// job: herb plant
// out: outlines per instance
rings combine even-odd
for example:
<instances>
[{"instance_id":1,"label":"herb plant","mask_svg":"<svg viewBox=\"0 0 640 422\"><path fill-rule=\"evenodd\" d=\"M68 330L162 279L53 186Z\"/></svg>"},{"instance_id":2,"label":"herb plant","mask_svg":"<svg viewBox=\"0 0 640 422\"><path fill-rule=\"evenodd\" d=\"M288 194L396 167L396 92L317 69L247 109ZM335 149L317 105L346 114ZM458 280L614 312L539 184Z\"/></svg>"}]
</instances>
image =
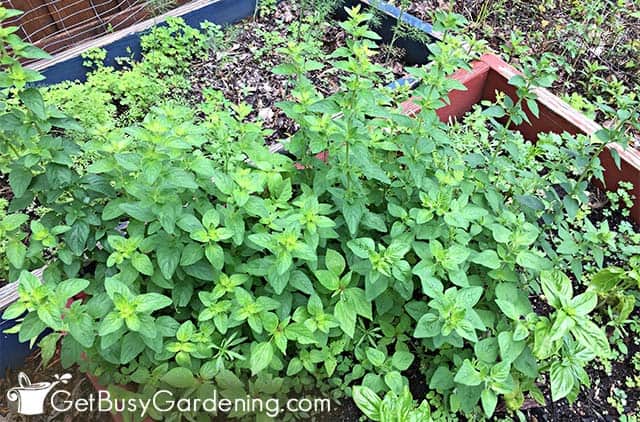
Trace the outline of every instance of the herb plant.
<instances>
[{"instance_id":1,"label":"herb plant","mask_svg":"<svg viewBox=\"0 0 640 422\"><path fill-rule=\"evenodd\" d=\"M144 398L163 386L186 396L207 398L212 385L220 387L225 398L285 396L316 390L338 401L350 395L372 420L429 420L432 411L426 402L416 408L408 388L407 370L420 366L441 413L493 416L500 399L510 413L519 411L527 396L545 402L537 381L548 378L553 399L575 399L581 385L589 383L584 367L597 358L605 361L612 355L604 328L598 324L598 307L607 302L616 307L625 293L609 299L601 285L630 289L630 276L611 269L583 291L574 292L569 276L578 277L591 258L576 254L565 239L585 237L586 174L598 176L598 162L591 158L599 149L584 136L544 135L534 146L511 127L527 120L524 106L536 114L534 85L549 85L551 67L512 79L519 96L475 109L461 122L446 125L436 115L452 90L466 89L449 76L472 59L466 45L452 35L461 24L460 18L443 13L439 26L447 36L432 46L433 64L410 72L423 82L415 93L421 109L412 119L402 113L399 96L383 86L385 68L373 63L378 35L367 26L372 17L355 7L342 25L350 39L330 56L340 73L341 91L324 97L307 76L316 65L296 43L282 49L288 61L275 70L291 79L292 99L278 104L301 128L286 144L295 157L269 153L261 123L247 119L252 109L244 104L231 104L211 90L197 109L171 100L154 105L158 94L146 85L160 75L178 78L186 54L198 54L206 43L187 53L163 31L164 56L150 54L149 64L119 72L99 66L88 84L121 99L129 111L125 119L102 131L92 120L80 118L84 131L46 102L38 89L25 87L25 81L40 79L4 52L0 79L3 85L0 120L13 123L0 131L1 146L10 158L2 163L14 196L9 206L13 221L0 220L0 231L22 246L10 261L14 275L20 272L20 299L4 312L3 318L18 318L19 340L34 342L48 328L54 330L39 342L46 359L59 347L63 365L78 364L105 384L135 384ZM117 93L109 83L122 77L135 79L131 93ZM542 293L550 309L545 315L531 305L531 296ZM27 271L46 264L42 282ZM40 207L27 226L26 213L34 202ZM554 242L551 230L561 230L566 242ZM152 418L178 418L151 410ZM17 43L9 34L1 41Z\"/></svg>"}]
</instances>

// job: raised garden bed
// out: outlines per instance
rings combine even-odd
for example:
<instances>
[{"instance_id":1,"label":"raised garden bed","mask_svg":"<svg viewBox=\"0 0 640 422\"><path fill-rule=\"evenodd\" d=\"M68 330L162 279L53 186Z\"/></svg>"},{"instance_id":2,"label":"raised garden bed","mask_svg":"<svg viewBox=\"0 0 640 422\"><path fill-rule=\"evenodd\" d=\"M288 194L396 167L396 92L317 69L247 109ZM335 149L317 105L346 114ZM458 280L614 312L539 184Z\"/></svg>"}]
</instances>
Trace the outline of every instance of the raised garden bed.
<instances>
[{"instance_id":1,"label":"raised garden bed","mask_svg":"<svg viewBox=\"0 0 640 422\"><path fill-rule=\"evenodd\" d=\"M218 89L232 102L247 102L256 110L249 117L262 119L266 128L272 128L275 132L266 141L281 139L294 133L297 129L287 117L275 106L275 102L285 100L291 93L285 77L273 75L272 70L284 58L264 43L264 37L256 34L268 32L286 37L287 27L299 15L295 3L282 2L275 12L276 21L247 20L238 24L231 32L240 34L231 46L223 44L232 58L230 62L221 62L215 53L211 56L194 64L190 77L192 87L187 99L195 105L203 100L203 91L207 89ZM190 26L195 27L206 21L221 25L228 25L257 13L254 0L235 1L219 0L215 1L197 1L177 8L163 15L67 50L52 57L29 65L33 69L41 72L45 79L37 84L52 85L64 81L85 80L89 70L80 54L94 48L102 48L107 52L103 63L107 66L121 67L118 57L131 57L139 59L141 51L141 38L157 25L162 25L167 18L180 17ZM400 79L390 85L398 86L408 84L404 79L404 65L425 63L429 52L426 44L415 39L395 39L398 50L387 54L380 54L377 61L394 69L394 75ZM382 20L376 27L383 44L392 40L391 30L395 21L398 17L433 39L439 35L434 33L430 25L408 15L401 15L398 9L386 3L353 0L352 5L360 3L367 9L377 10ZM7 369L19 367L32 350L26 343L19 343L17 334L4 334L5 330L14 326L16 321L0 319L2 333L0 337L0 349L8 350L0 358L0 377ZM329 95L338 89L337 74L326 66L315 72L315 81L324 95ZM344 44L345 32L338 28L328 28L322 47L327 55ZM17 299L17 282L0 284L0 313ZM256 87L254 93L244 94L242 87ZM264 56L255 56L255 49L265 48ZM337 19L343 19L347 16L342 11L337 14ZM244 74L238 78L238 69L243 69ZM281 144L276 144L274 149L281 150ZM244 86L240 87L237 82L242 82ZM403 57L396 56L399 51Z\"/></svg>"},{"instance_id":2,"label":"raised garden bed","mask_svg":"<svg viewBox=\"0 0 640 422\"><path fill-rule=\"evenodd\" d=\"M296 157L303 162L294 172L293 161L267 153L264 145L253 145L238 136L249 157L229 155L223 167L227 173L211 169L201 160L197 166L191 162L201 151L180 152L184 138L200 147L199 126L187 119L183 106L156 108L140 125L126 133L141 148L148 148L152 158L163 141L176 159L164 160L161 168L172 165L170 175L156 174L180 202L171 217L154 215L166 204L133 202L144 188L124 189L117 195L104 186L100 205L105 231L95 231L101 245L66 237L74 256L61 257L91 269L74 272L93 281L72 279L60 293L71 295L91 285L87 299L66 304L63 324L81 315L84 326L71 326L63 339L67 354L83 349L82 355L71 356L88 369L112 383L132 382L145 385L145 367L142 360L141 373L122 372L123 364L137 365L137 356L166 361L153 383L163 382L176 388L188 388L221 376L215 382L240 382L235 374L210 366L197 366L212 358L193 344L205 343L209 349L235 350L249 358L247 363L233 366L236 372L295 376L303 369L341 384L345 376L359 380L363 375L350 374L356 360L368 374L351 393L369 418L378 399L372 392L393 389L389 404L406 406L406 390L398 401L401 371L411 379L431 380L417 389L412 385L415 397L421 399L426 390L447 391L453 411L473 412L482 388L482 406L486 415L504 414L508 405L514 411L532 403L517 395L496 407L498 396L510 391L508 380L512 371L533 394L549 398L549 388L532 384L538 380L537 359L553 368L566 354L559 354L564 342L584 348L595 356L606 357L610 346L604 330L591 322L592 301L599 299L591 288L586 291L580 283L582 259L590 266L589 254L580 257L580 272L567 261L572 254L565 251L552 258L557 272L545 273L552 266L545 253L555 253L556 245L532 246L542 230L535 227L541 218L530 211L537 206L535 194L550 185L542 183L549 170L565 164L555 156L548 162L523 163L509 156L515 149L531 152L530 146L495 122L490 123L478 109L461 124L442 125L435 116L444 121L462 118L481 99L493 99L495 88L509 92L508 82L514 71L489 55L474 64L471 72L458 72L452 77L468 90L450 92L450 105L437 110L433 105L422 113L416 104L420 99L402 104L403 113L416 117L414 121L396 113L390 90L377 90L366 77L349 79L360 68L337 63L350 71L339 76L351 89L333 94L325 101L313 101L316 110L301 112L294 101L281 106L305 129L294 135L291 144L305 153ZM529 139L545 132L591 133L597 127L572 114L549 93L537 91L541 118L531 127L521 126L519 132ZM110 171L124 167L128 171L141 161L133 156L123 157L104 141L88 145L95 148L90 172L118 184ZM464 312L470 324L446 331L429 323L440 320L435 312L450 304L438 305L443 300L443 280L448 287L446 297L457 296L455 312ZM584 319L565 329L561 339L549 328L563 317L558 309L574 296L570 284L575 283L576 301L589 303L576 311ZM250 122L235 122L233 113L204 110L199 118L213 125L230 121L228 133L255 134L259 129ZM501 159L523 174L524 180L536 182L530 193L491 166ZM486 146L472 143L484 136L494 136L490 125L495 123L508 146L493 145L501 153L492 155ZM242 327L252 343L237 346L228 338L228 331L244 324L240 311L249 313L247 325ZM562 398L574 391L551 374L552 399ZM545 213L545 222L554 221L571 234L580 235L579 227L565 224L564 211L556 210L561 218ZM228 304L235 309L229 318L220 321L216 301L228 294ZM162 324L151 319L154 335L127 318L164 318ZM363 197L372 192L370 202L358 205L358 195L339 197L341 190L359 189ZM506 386L482 385L476 365ZM447 341L461 354L455 358L439 354L440 344ZM536 323L518 340L510 325ZM476 330L480 330L483 344L494 352L464 346L464 342L479 343ZM304 94L304 80L289 73L288 81ZM287 340L300 347L300 355L286 355ZM336 131L329 136L314 139L313 134L331 126ZM441 90L452 81L436 74ZM449 230L421 226L433 220ZM482 297L482 318L472 309ZM404 409L426 419L425 409ZM295 392L314 384L309 382L291 387ZM421 162L420 154L443 153ZM440 201L453 191L457 197L444 204ZM323 333L342 338L336 346ZM530 346L521 344L527 336L536 337ZM230 212L245 212L239 223ZM418 92L432 94L431 87L419 87ZM213 286L225 289L222 294L208 291ZM299 219L293 206L306 209ZM557 154L571 152L556 144ZM322 350L306 345L323 342ZM352 23L363 17L352 11ZM249 115L234 109L242 121ZM316 161L312 154L329 151ZM266 213L259 205L271 200ZM261 172L269 173L268 189ZM298 142L309 136L308 148ZM527 174L529 165L541 174ZM544 344L556 345L557 350L546 350ZM283 185L281 173L286 176L289 189ZM442 366L430 366L436 356ZM566 169L569 184L575 175ZM354 334L363 335L354 347ZM321 184L331 177L333 187ZM139 243L149 229L147 243ZM428 181L423 175L428 170L433 176ZM222 268L233 276L222 278ZM224 153L225 143L214 144ZM560 273L572 271L572 280ZM475 147L462 153L455 148ZM423 190L418 201L415 188ZM101 277L121 271L117 277ZM160 351L155 341L160 332ZM180 237L179 243L165 233ZM282 132L295 132L295 125ZM322 236L322 245L313 236Z\"/></svg>"},{"instance_id":3,"label":"raised garden bed","mask_svg":"<svg viewBox=\"0 0 640 422\"><path fill-rule=\"evenodd\" d=\"M465 84L467 91L453 92L450 97L452 103L438 111L441 119L460 118L474 106L484 100L495 101L497 92L505 93L516 99L515 87L509 84L509 80L519 72L495 54L484 54L473 66L471 72L461 71L452 76ZM538 117L534 116L529 109L525 106L531 125L525 122L517 127L526 139L535 142L541 133L563 133L593 135L600 130L601 126L569 106L562 100L545 89L536 89L540 111ZM640 224L640 152L633 148L624 148L616 143L611 143L600 156L607 190L614 191L619 187L620 182L628 182L634 185L632 193L636 197L632 211L632 218ZM411 115L419 111L419 107L409 99L404 106L407 113ZM614 149L620 157L620 168L615 162L610 150Z\"/></svg>"}]
</instances>

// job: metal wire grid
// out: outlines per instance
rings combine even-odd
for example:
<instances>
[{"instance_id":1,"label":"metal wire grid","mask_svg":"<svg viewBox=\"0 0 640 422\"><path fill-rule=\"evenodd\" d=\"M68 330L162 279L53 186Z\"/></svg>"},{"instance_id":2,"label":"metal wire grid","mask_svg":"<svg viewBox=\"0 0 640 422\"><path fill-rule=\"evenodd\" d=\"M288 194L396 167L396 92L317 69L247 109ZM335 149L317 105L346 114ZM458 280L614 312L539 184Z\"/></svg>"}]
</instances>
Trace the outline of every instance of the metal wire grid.
<instances>
[{"instance_id":1,"label":"metal wire grid","mask_svg":"<svg viewBox=\"0 0 640 422\"><path fill-rule=\"evenodd\" d=\"M11 20L8 24L20 27L19 33L27 41L36 45L52 54L115 31L126 28L167 10L174 5L186 3L188 1L156 0L149 1L137 0L69 0L45 1L41 4L28 0L0 0L3 7L23 10L23 14ZM39 23L47 20L50 22L44 25Z\"/></svg>"}]
</instances>

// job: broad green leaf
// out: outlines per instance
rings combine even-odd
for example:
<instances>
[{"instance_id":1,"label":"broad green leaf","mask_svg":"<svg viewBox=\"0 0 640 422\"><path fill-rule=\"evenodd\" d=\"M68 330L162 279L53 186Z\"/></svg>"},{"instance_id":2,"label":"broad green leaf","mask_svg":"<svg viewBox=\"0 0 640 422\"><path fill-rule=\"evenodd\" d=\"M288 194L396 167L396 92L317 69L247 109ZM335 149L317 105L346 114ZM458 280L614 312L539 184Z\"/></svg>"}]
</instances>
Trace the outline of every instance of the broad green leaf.
<instances>
[{"instance_id":1,"label":"broad green leaf","mask_svg":"<svg viewBox=\"0 0 640 422\"><path fill-rule=\"evenodd\" d=\"M354 239L347 242L347 245L352 252L357 256L364 259L368 259L371 253L375 251L375 243L373 239L367 238L360 238L358 239Z\"/></svg>"},{"instance_id":2,"label":"broad green leaf","mask_svg":"<svg viewBox=\"0 0 640 422\"><path fill-rule=\"evenodd\" d=\"M471 260L473 262L491 269L498 269L501 265L501 261L497 254L495 250L486 250L474 256Z\"/></svg>"},{"instance_id":3,"label":"broad green leaf","mask_svg":"<svg viewBox=\"0 0 640 422\"><path fill-rule=\"evenodd\" d=\"M374 421L380 421L381 419L380 410L382 402L381 398L369 388L365 386L353 386L353 399L359 409L363 412L365 416Z\"/></svg>"},{"instance_id":4,"label":"broad green leaf","mask_svg":"<svg viewBox=\"0 0 640 422\"><path fill-rule=\"evenodd\" d=\"M522 341L514 341L511 332L507 331L501 332L498 336L498 340L500 355L503 361L508 362L512 362L517 359L520 354L524 349L526 342Z\"/></svg>"},{"instance_id":5,"label":"broad green leaf","mask_svg":"<svg viewBox=\"0 0 640 422\"><path fill-rule=\"evenodd\" d=\"M10 240L6 245L6 256L13 267L20 269L23 267L25 259L27 253L27 249L25 245L21 242L17 240Z\"/></svg>"},{"instance_id":6,"label":"broad green leaf","mask_svg":"<svg viewBox=\"0 0 640 422\"><path fill-rule=\"evenodd\" d=\"M82 221L76 221L71 227L71 229L65 233L64 238L67 245L74 255L78 256L82 255L85 248L86 243L91 231L89 226L86 222Z\"/></svg>"},{"instance_id":7,"label":"broad green leaf","mask_svg":"<svg viewBox=\"0 0 640 422\"><path fill-rule=\"evenodd\" d=\"M341 328L348 336L352 338L354 337L356 320L356 313L354 307L347 303L345 300L341 299L335 306L334 312L334 316L339 323Z\"/></svg>"},{"instance_id":8,"label":"broad green leaf","mask_svg":"<svg viewBox=\"0 0 640 422\"><path fill-rule=\"evenodd\" d=\"M86 289L90 284L89 280L83 279L69 279L61 282L56 288L56 293L58 297L66 301L68 299L73 297Z\"/></svg>"},{"instance_id":9,"label":"broad green leaf","mask_svg":"<svg viewBox=\"0 0 640 422\"><path fill-rule=\"evenodd\" d=\"M6 231L9 232L13 231L17 229L26 222L30 218L24 214L9 214L4 219L0 221L0 227Z\"/></svg>"},{"instance_id":10,"label":"broad green leaf","mask_svg":"<svg viewBox=\"0 0 640 422\"><path fill-rule=\"evenodd\" d=\"M433 374L429 383L429 388L434 389L442 393L455 387L454 380L454 374L450 371L448 367L444 366L439 366Z\"/></svg>"},{"instance_id":11,"label":"broad green leaf","mask_svg":"<svg viewBox=\"0 0 640 422\"><path fill-rule=\"evenodd\" d=\"M255 375L257 374L269 366L273 358L273 345L269 342L263 342L258 344L252 349L250 359L250 366L252 374Z\"/></svg>"},{"instance_id":12,"label":"broad green leaf","mask_svg":"<svg viewBox=\"0 0 640 422\"><path fill-rule=\"evenodd\" d=\"M147 255L140 253L136 252L133 256L131 261L134 268L142 274L149 276L153 275L154 267L150 259Z\"/></svg>"},{"instance_id":13,"label":"broad green leaf","mask_svg":"<svg viewBox=\"0 0 640 422\"><path fill-rule=\"evenodd\" d=\"M475 369L469 360L465 359L462 365L459 369L454 378L454 381L457 383L469 386L473 386L480 385L482 381L481 375L479 371Z\"/></svg>"},{"instance_id":14,"label":"broad green leaf","mask_svg":"<svg viewBox=\"0 0 640 422\"><path fill-rule=\"evenodd\" d=\"M327 249L325 259L325 264L328 270L337 276L341 275L345 268L345 261L341 254L336 251L332 249Z\"/></svg>"},{"instance_id":15,"label":"broad green leaf","mask_svg":"<svg viewBox=\"0 0 640 422\"><path fill-rule=\"evenodd\" d=\"M384 353L383 352L372 347L368 347L366 351L366 355L368 359L373 365L378 367L383 365L386 359L386 357Z\"/></svg>"},{"instance_id":16,"label":"broad green leaf","mask_svg":"<svg viewBox=\"0 0 640 422\"><path fill-rule=\"evenodd\" d=\"M434 337L440 334L442 326L442 322L438 318L437 316L431 313L427 313L421 317L417 324L413 335L417 338L425 338Z\"/></svg>"},{"instance_id":17,"label":"broad green leaf","mask_svg":"<svg viewBox=\"0 0 640 422\"><path fill-rule=\"evenodd\" d=\"M20 198L26 193L28 188L31 183L33 177L31 171L29 170L18 167L15 167L9 174L9 183L11 187L13 193L15 197Z\"/></svg>"},{"instance_id":18,"label":"broad green leaf","mask_svg":"<svg viewBox=\"0 0 640 422\"><path fill-rule=\"evenodd\" d=\"M481 401L484 412L487 417L491 417L495 410L497 403L497 395L490 389L484 389L481 394Z\"/></svg>"},{"instance_id":19,"label":"broad green leaf","mask_svg":"<svg viewBox=\"0 0 640 422\"><path fill-rule=\"evenodd\" d=\"M122 340L121 346L120 363L124 365L128 364L144 350L146 346L139 334L130 332L125 335Z\"/></svg>"},{"instance_id":20,"label":"broad green leaf","mask_svg":"<svg viewBox=\"0 0 640 422\"><path fill-rule=\"evenodd\" d=\"M145 293L147 294L138 295L136 298L136 304L137 302L136 310L141 313L150 313L157 310L162 309L172 304L172 300L168 297L158 293Z\"/></svg>"},{"instance_id":21,"label":"broad green leaf","mask_svg":"<svg viewBox=\"0 0 640 422\"><path fill-rule=\"evenodd\" d=\"M537 271L548 270L552 268L551 262L547 259L537 254L527 250L519 252L516 258L517 264L525 268L531 269Z\"/></svg>"},{"instance_id":22,"label":"broad green leaf","mask_svg":"<svg viewBox=\"0 0 640 422\"><path fill-rule=\"evenodd\" d=\"M167 244L163 244L156 250L158 265L162 274L166 279L170 280L178 266L180 258L180 251L175 249L172 245Z\"/></svg>"},{"instance_id":23,"label":"broad green leaf","mask_svg":"<svg viewBox=\"0 0 640 422\"><path fill-rule=\"evenodd\" d=\"M397 350L392 356L392 363L393 367L400 371L404 371L408 369L412 364L414 359L414 355L407 351Z\"/></svg>"},{"instance_id":24,"label":"broad green leaf","mask_svg":"<svg viewBox=\"0 0 640 422\"><path fill-rule=\"evenodd\" d=\"M569 395L574 386L575 382L571 367L563 365L561 362L553 362L550 369L551 391L553 401L557 401Z\"/></svg>"},{"instance_id":25,"label":"broad green leaf","mask_svg":"<svg viewBox=\"0 0 640 422\"><path fill-rule=\"evenodd\" d=\"M191 370L183 367L177 367L170 370L160 378L161 381L171 386L176 388L183 389L189 388L195 386L197 382Z\"/></svg>"},{"instance_id":26,"label":"broad green leaf","mask_svg":"<svg viewBox=\"0 0 640 422\"><path fill-rule=\"evenodd\" d=\"M550 305L557 309L559 309L566 303L572 299L573 291L570 279L565 274L558 270L551 271L544 271L540 273L541 286L546 298Z\"/></svg>"}]
</instances>

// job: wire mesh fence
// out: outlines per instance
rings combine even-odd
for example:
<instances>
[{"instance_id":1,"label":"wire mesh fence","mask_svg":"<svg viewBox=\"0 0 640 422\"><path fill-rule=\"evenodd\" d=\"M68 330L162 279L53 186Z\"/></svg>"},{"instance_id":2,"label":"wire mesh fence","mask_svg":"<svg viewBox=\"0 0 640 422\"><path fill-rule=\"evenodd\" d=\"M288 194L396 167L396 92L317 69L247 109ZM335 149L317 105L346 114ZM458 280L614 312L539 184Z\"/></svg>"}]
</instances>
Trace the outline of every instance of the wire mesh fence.
<instances>
[{"instance_id":1,"label":"wire mesh fence","mask_svg":"<svg viewBox=\"0 0 640 422\"><path fill-rule=\"evenodd\" d=\"M45 50L52 55L79 44L128 27L140 22L168 11L172 8L190 2L190 0L152 0L148 1L138 0L0 0L3 7L22 10L23 14L10 20L7 24L18 26L18 35L25 40Z\"/></svg>"}]
</instances>

